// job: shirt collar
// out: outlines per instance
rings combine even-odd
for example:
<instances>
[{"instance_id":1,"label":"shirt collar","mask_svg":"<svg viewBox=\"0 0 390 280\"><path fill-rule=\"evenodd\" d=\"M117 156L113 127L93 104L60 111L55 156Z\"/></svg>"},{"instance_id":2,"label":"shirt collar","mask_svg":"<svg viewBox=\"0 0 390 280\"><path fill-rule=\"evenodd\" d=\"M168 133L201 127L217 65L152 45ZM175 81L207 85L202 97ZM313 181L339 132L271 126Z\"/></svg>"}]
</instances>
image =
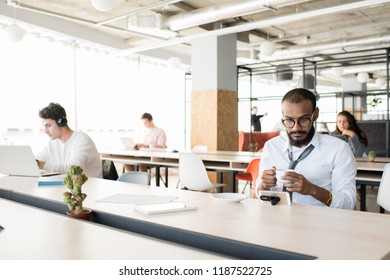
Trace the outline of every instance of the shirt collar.
<instances>
[{"instance_id":1,"label":"shirt collar","mask_svg":"<svg viewBox=\"0 0 390 280\"><path fill-rule=\"evenodd\" d=\"M310 142L309 142L307 146L306 146L302 148L306 148L308 145L312 144L314 147L319 149L320 145L320 140L319 133L315 132ZM288 151L290 148L289 138L288 137L286 133L284 143L283 152L288 153Z\"/></svg>"}]
</instances>

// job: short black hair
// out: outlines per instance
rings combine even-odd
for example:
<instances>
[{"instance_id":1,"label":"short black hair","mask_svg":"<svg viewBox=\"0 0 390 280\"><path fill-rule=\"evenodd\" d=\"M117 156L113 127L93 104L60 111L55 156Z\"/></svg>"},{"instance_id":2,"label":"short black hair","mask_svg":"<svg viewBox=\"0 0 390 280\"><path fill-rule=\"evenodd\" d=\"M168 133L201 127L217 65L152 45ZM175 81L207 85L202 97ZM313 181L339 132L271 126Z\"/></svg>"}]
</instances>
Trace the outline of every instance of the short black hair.
<instances>
[{"instance_id":1,"label":"short black hair","mask_svg":"<svg viewBox=\"0 0 390 280\"><path fill-rule=\"evenodd\" d=\"M286 93L282 99L281 104L285 101L289 101L291 103L295 104L303 102L305 100L310 100L313 106L313 112L316 108L316 97L313 92L303 88L295 88Z\"/></svg>"},{"instance_id":2,"label":"short black hair","mask_svg":"<svg viewBox=\"0 0 390 280\"><path fill-rule=\"evenodd\" d=\"M39 113L40 118L45 119L60 120L58 119L66 118L66 112L64 108L59 104L58 103L51 102L48 106L40 110Z\"/></svg>"},{"instance_id":3,"label":"short black hair","mask_svg":"<svg viewBox=\"0 0 390 280\"><path fill-rule=\"evenodd\" d=\"M143 115L142 113L141 119L148 119L150 121L154 120L153 119L152 115L149 113L144 113Z\"/></svg>"}]
</instances>

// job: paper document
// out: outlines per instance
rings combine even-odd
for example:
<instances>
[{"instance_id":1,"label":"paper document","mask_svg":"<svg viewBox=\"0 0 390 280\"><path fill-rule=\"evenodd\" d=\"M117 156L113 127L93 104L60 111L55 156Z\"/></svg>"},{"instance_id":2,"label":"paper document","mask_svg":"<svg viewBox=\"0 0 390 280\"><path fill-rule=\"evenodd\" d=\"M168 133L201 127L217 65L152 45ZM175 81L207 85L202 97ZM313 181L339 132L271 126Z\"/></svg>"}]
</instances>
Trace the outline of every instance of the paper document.
<instances>
[{"instance_id":1,"label":"paper document","mask_svg":"<svg viewBox=\"0 0 390 280\"><path fill-rule=\"evenodd\" d=\"M148 204L165 203L170 202L178 198L179 197L173 196L166 196L148 195L126 194L116 194L96 201L99 202L117 203L128 204L133 204L137 205Z\"/></svg>"}]
</instances>

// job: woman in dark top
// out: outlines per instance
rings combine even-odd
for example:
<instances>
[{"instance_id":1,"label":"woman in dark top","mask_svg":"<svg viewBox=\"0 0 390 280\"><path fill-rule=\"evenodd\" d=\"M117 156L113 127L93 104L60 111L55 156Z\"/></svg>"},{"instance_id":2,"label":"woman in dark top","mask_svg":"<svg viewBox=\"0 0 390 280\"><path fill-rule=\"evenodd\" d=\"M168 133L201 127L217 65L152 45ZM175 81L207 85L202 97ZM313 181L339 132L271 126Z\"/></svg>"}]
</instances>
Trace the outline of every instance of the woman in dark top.
<instances>
[{"instance_id":1,"label":"woman in dark top","mask_svg":"<svg viewBox=\"0 0 390 280\"><path fill-rule=\"evenodd\" d=\"M355 118L350 112L346 111L341 111L337 116L336 130L330 134L334 136L338 136L344 140L348 142L355 156L358 157L366 156L365 148L367 147L368 141L366 133L362 131L357 123Z\"/></svg>"}]
</instances>

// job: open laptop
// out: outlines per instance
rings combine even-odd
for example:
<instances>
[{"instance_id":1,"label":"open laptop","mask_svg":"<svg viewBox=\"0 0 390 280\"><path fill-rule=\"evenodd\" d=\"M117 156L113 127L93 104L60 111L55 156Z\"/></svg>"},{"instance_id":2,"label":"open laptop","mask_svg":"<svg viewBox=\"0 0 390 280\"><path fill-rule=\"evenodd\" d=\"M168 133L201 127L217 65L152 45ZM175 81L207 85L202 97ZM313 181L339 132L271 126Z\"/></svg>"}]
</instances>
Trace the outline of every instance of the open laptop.
<instances>
[{"instance_id":1,"label":"open laptop","mask_svg":"<svg viewBox=\"0 0 390 280\"><path fill-rule=\"evenodd\" d=\"M134 149L136 144L132 138L130 137L122 137L120 138L125 149Z\"/></svg>"},{"instance_id":2,"label":"open laptop","mask_svg":"<svg viewBox=\"0 0 390 280\"><path fill-rule=\"evenodd\" d=\"M58 172L48 172L39 170L35 157L32 150L30 146L18 145L0 145L0 173L7 175L14 176L23 176L36 177L57 175L61 173Z\"/></svg>"}]
</instances>

